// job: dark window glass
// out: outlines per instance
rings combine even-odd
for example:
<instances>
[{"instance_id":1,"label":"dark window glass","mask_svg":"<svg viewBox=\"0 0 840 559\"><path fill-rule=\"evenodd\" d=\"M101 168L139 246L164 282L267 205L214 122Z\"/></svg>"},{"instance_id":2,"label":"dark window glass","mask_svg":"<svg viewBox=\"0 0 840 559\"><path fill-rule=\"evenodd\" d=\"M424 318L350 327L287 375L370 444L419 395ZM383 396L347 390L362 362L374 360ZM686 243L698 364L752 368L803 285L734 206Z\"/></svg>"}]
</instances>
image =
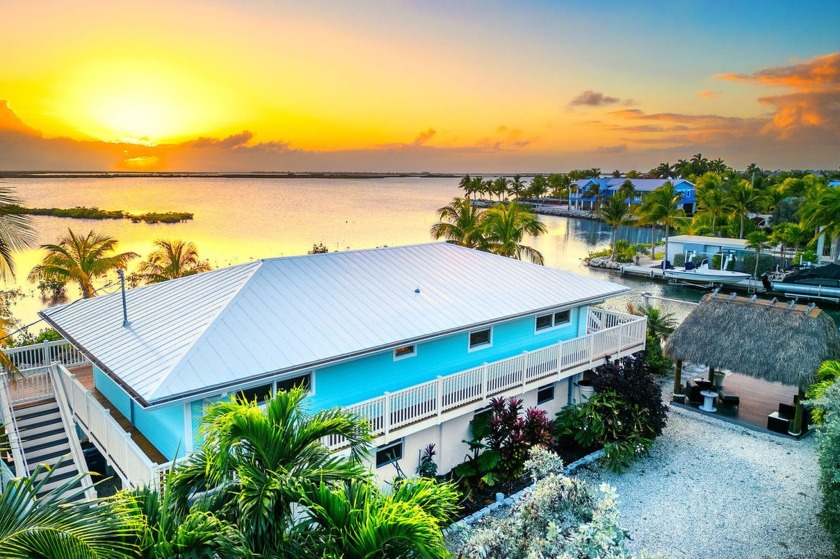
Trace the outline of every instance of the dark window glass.
<instances>
[{"instance_id":1,"label":"dark window glass","mask_svg":"<svg viewBox=\"0 0 840 559\"><path fill-rule=\"evenodd\" d=\"M405 346L395 349L395 357L402 357L412 355L415 353L415 345L410 345L409 346Z\"/></svg>"},{"instance_id":2,"label":"dark window glass","mask_svg":"<svg viewBox=\"0 0 840 559\"><path fill-rule=\"evenodd\" d=\"M293 388L297 387L301 387L308 391L310 390L311 382L310 374L306 374L300 376L278 381L277 382L277 391L288 391Z\"/></svg>"},{"instance_id":3,"label":"dark window glass","mask_svg":"<svg viewBox=\"0 0 840 559\"><path fill-rule=\"evenodd\" d=\"M272 385L269 384L259 386L250 388L237 392L237 398L243 398L249 401L253 401L256 400L259 404L272 396Z\"/></svg>"},{"instance_id":4,"label":"dark window glass","mask_svg":"<svg viewBox=\"0 0 840 559\"><path fill-rule=\"evenodd\" d=\"M537 395L537 404L541 404L553 400L555 396L555 384L551 384L539 388Z\"/></svg>"},{"instance_id":5,"label":"dark window glass","mask_svg":"<svg viewBox=\"0 0 840 559\"><path fill-rule=\"evenodd\" d=\"M548 315L538 316L536 319L536 330L546 329L552 327L552 315Z\"/></svg>"},{"instance_id":6,"label":"dark window glass","mask_svg":"<svg viewBox=\"0 0 840 559\"><path fill-rule=\"evenodd\" d=\"M490 339L491 331L489 328L483 330L477 331L470 333L470 337L469 342L470 348L472 348L484 345L490 344Z\"/></svg>"},{"instance_id":7,"label":"dark window glass","mask_svg":"<svg viewBox=\"0 0 840 559\"><path fill-rule=\"evenodd\" d=\"M556 326L564 323L568 323L570 320L570 310L564 310L554 314L554 325Z\"/></svg>"},{"instance_id":8,"label":"dark window glass","mask_svg":"<svg viewBox=\"0 0 840 559\"><path fill-rule=\"evenodd\" d=\"M376 455L376 466L377 468L391 463L396 461L402 459L403 445L403 441L401 440L396 442L387 444L377 448Z\"/></svg>"}]
</instances>

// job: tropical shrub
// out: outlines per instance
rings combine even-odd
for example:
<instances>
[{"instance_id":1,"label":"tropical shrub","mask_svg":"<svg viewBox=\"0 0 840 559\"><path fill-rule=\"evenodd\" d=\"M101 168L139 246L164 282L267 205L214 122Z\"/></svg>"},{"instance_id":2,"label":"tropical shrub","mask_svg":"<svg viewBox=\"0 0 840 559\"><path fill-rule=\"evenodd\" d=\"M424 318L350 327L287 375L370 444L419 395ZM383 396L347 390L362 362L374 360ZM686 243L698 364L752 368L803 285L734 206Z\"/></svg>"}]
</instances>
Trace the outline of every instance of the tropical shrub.
<instances>
[{"instance_id":1,"label":"tropical shrub","mask_svg":"<svg viewBox=\"0 0 840 559\"><path fill-rule=\"evenodd\" d=\"M434 450L435 445L432 443L425 447L421 455L420 462L417 469L417 473L420 477L433 478L436 476L438 467L434 460L434 456L438 453Z\"/></svg>"},{"instance_id":2,"label":"tropical shrub","mask_svg":"<svg viewBox=\"0 0 840 559\"><path fill-rule=\"evenodd\" d=\"M716 269L720 269L721 263L721 254L716 254L712 256L711 264L711 268ZM735 259L731 258L728 262L726 270L733 271L735 266Z\"/></svg>"},{"instance_id":3,"label":"tropical shrub","mask_svg":"<svg viewBox=\"0 0 840 559\"><path fill-rule=\"evenodd\" d=\"M764 273L773 270L775 266L775 260L773 256L761 253L759 256L758 262L757 275L760 276ZM754 253L748 253L744 256L743 263L743 270L747 271L751 273L756 269L756 259Z\"/></svg>"},{"instance_id":4,"label":"tropical shrub","mask_svg":"<svg viewBox=\"0 0 840 559\"><path fill-rule=\"evenodd\" d=\"M628 263L633 261L637 253L637 246L630 244L627 240L619 239L616 243L616 251L614 261L622 263ZM612 248L608 246L608 248L597 251L590 252L585 259L587 261L597 257L608 257L612 255Z\"/></svg>"},{"instance_id":5,"label":"tropical shrub","mask_svg":"<svg viewBox=\"0 0 840 559\"><path fill-rule=\"evenodd\" d=\"M471 558L546 559L558 557L569 558L626 558L625 533L620 527L615 490L605 485L596 488L579 479L567 477L553 469L557 462L544 455L546 451L536 447L532 452L529 465L553 463L548 469L538 466L541 471L550 473L535 483L533 490L519 501L505 517L488 517L462 534L462 541L455 551L458 556ZM532 470L531 475L538 478L539 474Z\"/></svg>"},{"instance_id":6,"label":"tropical shrub","mask_svg":"<svg viewBox=\"0 0 840 559\"><path fill-rule=\"evenodd\" d=\"M822 507L819 517L832 539L836 550L840 553L840 383L835 382L824 391L820 404L823 414L824 423L817 428L818 458L820 469L819 484L823 494Z\"/></svg>"},{"instance_id":7,"label":"tropical shrub","mask_svg":"<svg viewBox=\"0 0 840 559\"><path fill-rule=\"evenodd\" d=\"M605 451L604 464L615 471L620 471L628 466L635 458L646 453L655 438L660 435L667 422L666 408L662 402L660 389L645 360L637 355L617 361L611 361L595 370L597 374L593 382L596 393L585 402L568 406L557 414L556 433L561 438L572 438L583 450L602 445Z\"/></svg>"},{"instance_id":8,"label":"tropical shrub","mask_svg":"<svg viewBox=\"0 0 840 559\"><path fill-rule=\"evenodd\" d=\"M645 358L648 366L651 372L657 375L662 376L668 375L672 371L673 363L670 359L663 354L661 345L658 339L648 333L646 337L646 341Z\"/></svg>"},{"instance_id":9,"label":"tropical shrub","mask_svg":"<svg viewBox=\"0 0 840 559\"><path fill-rule=\"evenodd\" d=\"M475 488L493 487L497 480L496 469L500 460L500 456L498 452L489 448L484 439L490 435L490 417L486 414L479 414L470 422L469 429L471 438L461 441L468 445L470 454L466 454L464 462L456 466L452 471L468 494Z\"/></svg>"},{"instance_id":10,"label":"tropical shrub","mask_svg":"<svg viewBox=\"0 0 840 559\"><path fill-rule=\"evenodd\" d=\"M811 412L812 422L817 425L823 424L825 411L824 406L826 402L824 399L827 391L835 382L840 376L840 361L834 360L827 360L822 363L816 372L816 377L817 381L808 388L806 394Z\"/></svg>"}]
</instances>

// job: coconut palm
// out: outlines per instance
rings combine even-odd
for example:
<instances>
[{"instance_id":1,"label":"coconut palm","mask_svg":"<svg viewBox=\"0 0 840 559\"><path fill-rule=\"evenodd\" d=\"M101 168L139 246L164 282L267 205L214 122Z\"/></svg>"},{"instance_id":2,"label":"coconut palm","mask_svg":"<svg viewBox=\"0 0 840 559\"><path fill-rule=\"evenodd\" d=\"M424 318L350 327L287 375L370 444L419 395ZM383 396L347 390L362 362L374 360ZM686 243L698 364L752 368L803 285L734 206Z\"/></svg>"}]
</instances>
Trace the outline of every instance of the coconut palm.
<instances>
[{"instance_id":1,"label":"coconut palm","mask_svg":"<svg viewBox=\"0 0 840 559\"><path fill-rule=\"evenodd\" d=\"M800 225L804 231L816 231L815 239L825 234L829 239L840 240L840 188L818 187L809 191L799 210L799 215L801 219ZM839 255L835 249L835 260Z\"/></svg>"},{"instance_id":2,"label":"coconut palm","mask_svg":"<svg viewBox=\"0 0 840 559\"><path fill-rule=\"evenodd\" d=\"M472 205L468 198L454 198L450 204L438 209L440 221L431 226L430 233L435 240L443 238L452 243L471 248L477 248L483 246L483 238L481 229L483 216L479 209Z\"/></svg>"},{"instance_id":3,"label":"coconut palm","mask_svg":"<svg viewBox=\"0 0 840 559\"><path fill-rule=\"evenodd\" d=\"M728 197L723 189L720 175L710 173L706 173L697 183L697 212L695 215L712 217L712 235L717 235L717 222L718 218L729 214L731 210Z\"/></svg>"},{"instance_id":4,"label":"coconut palm","mask_svg":"<svg viewBox=\"0 0 840 559\"><path fill-rule=\"evenodd\" d=\"M508 180L504 177L498 177L491 182L491 193L497 195L500 202L503 196L506 196L508 192Z\"/></svg>"},{"instance_id":5,"label":"coconut palm","mask_svg":"<svg viewBox=\"0 0 840 559\"><path fill-rule=\"evenodd\" d=\"M47 244L40 246L49 252L41 264L34 267L28 277L29 281L51 280L65 282L77 282L85 299L95 296L95 289L93 283L96 279L105 276L112 271L124 268L127 263L138 255L132 252L113 254L118 241L112 237L95 233L91 230L86 236L76 235L72 230L68 230L68 235L60 240L58 244Z\"/></svg>"},{"instance_id":6,"label":"coconut palm","mask_svg":"<svg viewBox=\"0 0 840 559\"><path fill-rule=\"evenodd\" d=\"M238 398L211 406L203 417L199 433L204 438L200 448L185 461L172 481L171 490L181 507L198 494L211 491L214 501L212 510L224 512L227 520L237 525L245 536L252 551L260 556L283 556L288 545L295 545L288 537L294 525L293 506L301 500L300 486L314 486L323 482L329 484L369 475L362 462L371 441L367 423L354 414L338 408L310 414L303 401L307 393L299 387L288 391L281 391L265 403ZM334 454L321 442L327 437L344 439L349 448L347 457Z\"/></svg>"},{"instance_id":7,"label":"coconut palm","mask_svg":"<svg viewBox=\"0 0 840 559\"><path fill-rule=\"evenodd\" d=\"M647 319L647 333L655 339L662 342L668 338L675 330L677 323L674 313L662 312L659 308L646 305L640 308L628 302L627 308L629 313L639 316L645 316Z\"/></svg>"},{"instance_id":8,"label":"coconut palm","mask_svg":"<svg viewBox=\"0 0 840 559\"><path fill-rule=\"evenodd\" d=\"M567 174L553 173L547 177L547 183L552 197L559 198L566 194L570 184L570 180Z\"/></svg>"},{"instance_id":9,"label":"coconut palm","mask_svg":"<svg viewBox=\"0 0 840 559\"><path fill-rule=\"evenodd\" d=\"M520 199L525 189L525 185L521 178L521 175L515 174L512 178L507 180L508 190L517 200Z\"/></svg>"},{"instance_id":10,"label":"coconut palm","mask_svg":"<svg viewBox=\"0 0 840 559\"><path fill-rule=\"evenodd\" d=\"M546 195L549 189L548 183L545 177L540 174L534 176L528 189L528 195L538 199L540 199Z\"/></svg>"},{"instance_id":11,"label":"coconut palm","mask_svg":"<svg viewBox=\"0 0 840 559\"><path fill-rule=\"evenodd\" d=\"M639 210L640 215L644 223L654 223L665 227L665 258L667 258L668 250L668 239L671 228L684 227L687 223L685 212L680 206L681 195L675 189L672 183L668 181L658 188L650 192L645 198Z\"/></svg>"},{"instance_id":12,"label":"coconut palm","mask_svg":"<svg viewBox=\"0 0 840 559\"><path fill-rule=\"evenodd\" d=\"M84 490L79 483L82 476L76 476L63 481L59 486L42 496L36 497L42 488L50 482L57 466L50 470L39 465L31 476L13 479L5 486L0 494L0 558L66 558L92 559L106 557L117 559L136 557L137 548L128 542L136 535L136 524L132 514L124 509L118 499L84 501Z\"/></svg>"},{"instance_id":13,"label":"coconut palm","mask_svg":"<svg viewBox=\"0 0 840 559\"><path fill-rule=\"evenodd\" d=\"M469 197L472 184L472 180L469 174L465 174L461 179L458 186L464 191L465 195Z\"/></svg>"},{"instance_id":14,"label":"coconut palm","mask_svg":"<svg viewBox=\"0 0 840 559\"><path fill-rule=\"evenodd\" d=\"M611 243L611 259L615 260L618 230L619 226L631 223L631 212L629 207L625 204L623 196L616 194L607 198L601 205L595 214L612 228Z\"/></svg>"},{"instance_id":15,"label":"coconut palm","mask_svg":"<svg viewBox=\"0 0 840 559\"><path fill-rule=\"evenodd\" d=\"M14 209L20 207L21 202L11 187L0 187L0 279L5 280L10 276L15 277L13 251L30 248L35 245L36 234L31 225L30 216L15 213Z\"/></svg>"},{"instance_id":16,"label":"coconut palm","mask_svg":"<svg viewBox=\"0 0 840 559\"><path fill-rule=\"evenodd\" d=\"M758 210L763 202L764 198L763 194L754 188L745 180L740 180L734 183L730 183L726 191L731 214L740 219L739 239L744 239L744 222L747 214Z\"/></svg>"},{"instance_id":17,"label":"coconut palm","mask_svg":"<svg viewBox=\"0 0 840 559\"><path fill-rule=\"evenodd\" d=\"M198 274L212 269L209 262L200 260L195 243L179 240L156 240L153 244L158 248L148 256L146 261L140 263L138 272L141 279L147 283L157 283L172 279Z\"/></svg>"},{"instance_id":18,"label":"coconut palm","mask_svg":"<svg viewBox=\"0 0 840 559\"><path fill-rule=\"evenodd\" d=\"M452 557L446 547L441 528L454 516L460 496L454 485L439 483L433 479L419 478L397 482L389 494L381 493L370 480L352 480L340 486L321 484L308 493L302 502L307 520L298 526L296 532L304 540L302 557L320 559L327 554L346 559L364 559L378 557L403 558L421 557L431 559Z\"/></svg>"},{"instance_id":19,"label":"coconut palm","mask_svg":"<svg viewBox=\"0 0 840 559\"><path fill-rule=\"evenodd\" d=\"M635 187L633 181L627 178L621 185L617 191L616 190L616 195L623 201L627 201L628 206L632 204L635 198Z\"/></svg>"},{"instance_id":20,"label":"coconut palm","mask_svg":"<svg viewBox=\"0 0 840 559\"><path fill-rule=\"evenodd\" d=\"M746 248L753 249L755 252L755 264L753 277L757 277L761 251L769 248L773 245L770 244L768 235L763 231L754 231L747 235L747 239Z\"/></svg>"},{"instance_id":21,"label":"coconut palm","mask_svg":"<svg viewBox=\"0 0 840 559\"><path fill-rule=\"evenodd\" d=\"M805 232L795 223L785 222L775 226L771 237L772 242L780 245L782 264L783 269L787 264L787 249L793 247L795 255L801 243L807 240Z\"/></svg>"},{"instance_id":22,"label":"coconut palm","mask_svg":"<svg viewBox=\"0 0 840 559\"><path fill-rule=\"evenodd\" d=\"M500 204L488 210L484 215L482 226L482 232L486 248L490 252L518 259L525 257L537 264L543 264L543 256L539 251L522 243L526 234L535 237L547 232L546 226L529 210L515 202Z\"/></svg>"}]
</instances>

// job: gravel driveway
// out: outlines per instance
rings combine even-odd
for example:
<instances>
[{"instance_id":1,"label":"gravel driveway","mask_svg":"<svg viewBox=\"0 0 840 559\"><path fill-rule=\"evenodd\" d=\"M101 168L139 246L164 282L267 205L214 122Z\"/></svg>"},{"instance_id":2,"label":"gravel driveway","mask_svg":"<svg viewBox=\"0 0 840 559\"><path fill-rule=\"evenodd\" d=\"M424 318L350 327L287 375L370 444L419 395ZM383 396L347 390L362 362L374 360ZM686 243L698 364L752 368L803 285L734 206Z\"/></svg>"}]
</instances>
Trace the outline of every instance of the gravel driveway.
<instances>
[{"instance_id":1,"label":"gravel driveway","mask_svg":"<svg viewBox=\"0 0 840 559\"><path fill-rule=\"evenodd\" d=\"M579 471L577 475L596 482L602 481L617 487L623 527L629 532L631 550L659 553L669 558L726 559L833 558L831 542L816 517L820 504L815 436L798 441L757 432L672 406L667 429L654 445L649 456L639 461L623 474L614 474L602 468Z\"/></svg>"}]
</instances>

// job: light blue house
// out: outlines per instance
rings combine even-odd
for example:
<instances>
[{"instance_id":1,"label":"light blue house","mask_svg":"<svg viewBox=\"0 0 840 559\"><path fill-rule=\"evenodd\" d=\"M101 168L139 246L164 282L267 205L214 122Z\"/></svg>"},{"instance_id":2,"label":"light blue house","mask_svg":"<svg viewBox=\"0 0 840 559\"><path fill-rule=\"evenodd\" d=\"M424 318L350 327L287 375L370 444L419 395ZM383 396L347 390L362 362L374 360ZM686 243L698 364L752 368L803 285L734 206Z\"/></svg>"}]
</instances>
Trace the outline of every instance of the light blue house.
<instances>
[{"instance_id":1,"label":"light blue house","mask_svg":"<svg viewBox=\"0 0 840 559\"><path fill-rule=\"evenodd\" d=\"M344 406L367 418L379 449L371 457L371 469L390 480L395 456L407 473L415 470L421 449L433 442L439 450L439 471L446 472L464 459L468 423L493 395L523 397L526 407L539 406L552 414L578 395L573 380L608 356L616 357L644 349L645 319L592 307L628 289L608 282L443 243L261 260L127 291L125 311L119 293L47 309L40 314L91 363L80 367L52 367L77 424L127 484L151 483L171 462L196 448L198 427L208 405L236 394L261 399L279 390L302 384L310 389L309 404L313 410ZM325 441L339 452L344 441Z\"/></svg>"},{"instance_id":2,"label":"light blue house","mask_svg":"<svg viewBox=\"0 0 840 559\"><path fill-rule=\"evenodd\" d=\"M624 183L629 180L633 185L635 193L633 199L627 199L628 204L639 204L647 194L660 187L667 182L671 182L675 190L680 196L679 206L685 210L688 215L692 215L696 208L696 189L694 184L684 179L676 179L608 178L602 177L583 179L572 182L575 192L571 196L571 204L580 209L593 209L597 199L593 194L596 185L598 189L598 198L603 198L615 195L621 188Z\"/></svg>"}]
</instances>

